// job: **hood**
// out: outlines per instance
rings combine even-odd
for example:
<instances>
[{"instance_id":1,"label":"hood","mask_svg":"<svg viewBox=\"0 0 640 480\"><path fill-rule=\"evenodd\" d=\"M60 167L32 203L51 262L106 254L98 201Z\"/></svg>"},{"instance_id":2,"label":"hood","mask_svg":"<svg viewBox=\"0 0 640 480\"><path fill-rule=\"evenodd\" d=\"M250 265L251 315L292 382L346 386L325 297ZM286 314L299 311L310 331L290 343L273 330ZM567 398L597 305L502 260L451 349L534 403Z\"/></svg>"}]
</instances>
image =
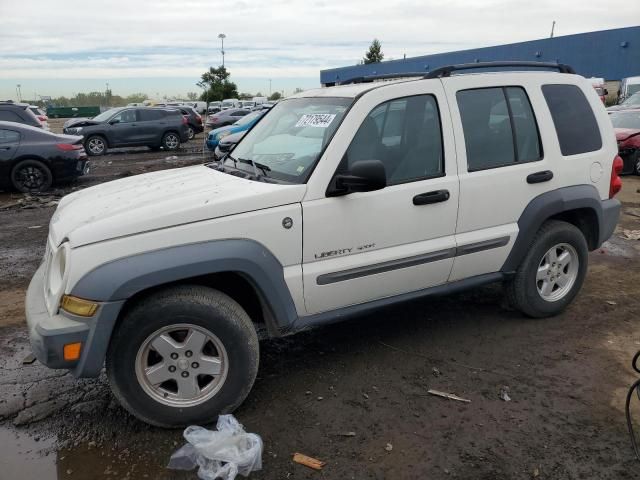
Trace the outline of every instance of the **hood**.
<instances>
[{"instance_id":1,"label":"hood","mask_svg":"<svg viewBox=\"0 0 640 480\"><path fill-rule=\"evenodd\" d=\"M632 137L640 134L640 129L618 128L614 129L617 141L624 141Z\"/></svg>"},{"instance_id":2,"label":"hood","mask_svg":"<svg viewBox=\"0 0 640 480\"><path fill-rule=\"evenodd\" d=\"M245 131L241 131L227 136L220 140L220 145L230 145L238 143L243 137L247 132L246 129Z\"/></svg>"},{"instance_id":3,"label":"hood","mask_svg":"<svg viewBox=\"0 0 640 480\"><path fill-rule=\"evenodd\" d=\"M50 234L56 246L68 238L71 248L119 237L266 208L301 202L306 190L306 185L285 185L252 181L217 171L203 165L194 166L139 175L109 182L73 193L62 199L50 222Z\"/></svg>"},{"instance_id":4,"label":"hood","mask_svg":"<svg viewBox=\"0 0 640 480\"><path fill-rule=\"evenodd\" d=\"M227 125L229 126L225 126L214 129L209 132L209 137L212 138L216 137L218 134L229 131L230 133L233 129L233 125Z\"/></svg>"},{"instance_id":5,"label":"hood","mask_svg":"<svg viewBox=\"0 0 640 480\"><path fill-rule=\"evenodd\" d=\"M72 128L84 126L95 125L101 123L92 120L88 118L74 118L65 122L63 127L66 128Z\"/></svg>"}]
</instances>

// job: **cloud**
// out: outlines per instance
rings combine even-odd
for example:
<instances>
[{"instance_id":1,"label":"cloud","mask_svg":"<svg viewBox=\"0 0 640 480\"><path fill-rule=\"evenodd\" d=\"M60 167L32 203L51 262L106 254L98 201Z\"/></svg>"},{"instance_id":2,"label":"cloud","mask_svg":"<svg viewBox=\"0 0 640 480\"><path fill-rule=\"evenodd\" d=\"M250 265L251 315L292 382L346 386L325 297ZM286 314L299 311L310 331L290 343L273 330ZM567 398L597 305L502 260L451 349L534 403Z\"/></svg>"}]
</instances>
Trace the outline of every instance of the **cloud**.
<instances>
[{"instance_id":1,"label":"cloud","mask_svg":"<svg viewBox=\"0 0 640 480\"><path fill-rule=\"evenodd\" d=\"M235 78L285 78L318 79L320 69L357 63L374 37L381 39L386 58L397 58L541 38L548 35L552 19L557 21L556 34L560 35L629 25L629 19L640 18L640 3L628 2L623 10L612 8L605 2L586 3L576 0L538 0L485 0L481 2L469 0L390 0L386 2L319 0L287 0L222 2L218 0L156 0L152 3L127 0L82 0L29 0L16 4L4 1L0 5L0 16L4 19L0 36L0 80L11 81L62 79L94 79L179 77L196 81L204 70L221 62L219 32L225 32L225 62Z\"/></svg>"}]
</instances>

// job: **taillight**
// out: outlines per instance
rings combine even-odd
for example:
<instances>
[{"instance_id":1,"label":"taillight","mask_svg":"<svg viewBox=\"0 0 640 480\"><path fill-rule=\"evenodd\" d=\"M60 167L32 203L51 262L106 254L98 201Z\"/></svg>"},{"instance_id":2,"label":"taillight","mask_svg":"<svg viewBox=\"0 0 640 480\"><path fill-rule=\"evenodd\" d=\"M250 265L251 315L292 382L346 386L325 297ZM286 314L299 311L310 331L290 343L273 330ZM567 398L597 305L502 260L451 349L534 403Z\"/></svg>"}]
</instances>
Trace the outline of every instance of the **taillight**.
<instances>
[{"instance_id":1,"label":"taillight","mask_svg":"<svg viewBox=\"0 0 640 480\"><path fill-rule=\"evenodd\" d=\"M56 146L59 150L66 151L70 151L79 150L84 147L80 144L56 144Z\"/></svg>"},{"instance_id":2,"label":"taillight","mask_svg":"<svg viewBox=\"0 0 640 480\"><path fill-rule=\"evenodd\" d=\"M202 119L201 115L198 114L196 117L198 123L201 124L202 124Z\"/></svg>"},{"instance_id":3,"label":"taillight","mask_svg":"<svg viewBox=\"0 0 640 480\"><path fill-rule=\"evenodd\" d=\"M613 198L622 188L622 181L619 175L623 169L623 159L619 156L617 154L613 161L612 169L611 174L610 185L609 198Z\"/></svg>"},{"instance_id":4,"label":"taillight","mask_svg":"<svg viewBox=\"0 0 640 480\"><path fill-rule=\"evenodd\" d=\"M38 115L38 117L37 117L41 122L45 122L47 121L47 117L43 115Z\"/></svg>"}]
</instances>

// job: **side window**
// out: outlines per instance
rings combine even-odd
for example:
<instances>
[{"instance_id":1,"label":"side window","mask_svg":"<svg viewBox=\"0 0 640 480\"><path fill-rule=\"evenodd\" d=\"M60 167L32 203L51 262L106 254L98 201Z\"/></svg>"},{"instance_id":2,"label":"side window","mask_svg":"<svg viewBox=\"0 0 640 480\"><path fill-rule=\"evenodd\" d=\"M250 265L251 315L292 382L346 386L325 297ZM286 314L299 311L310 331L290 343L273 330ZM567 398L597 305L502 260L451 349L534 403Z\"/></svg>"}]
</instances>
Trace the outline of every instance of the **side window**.
<instances>
[{"instance_id":1,"label":"side window","mask_svg":"<svg viewBox=\"0 0 640 480\"><path fill-rule=\"evenodd\" d=\"M136 114L135 110L126 110L119 113L115 116L114 116L112 120L119 120L119 123L131 123L136 121Z\"/></svg>"},{"instance_id":2,"label":"side window","mask_svg":"<svg viewBox=\"0 0 640 480\"><path fill-rule=\"evenodd\" d=\"M348 148L340 167L340 171L347 171L354 162L362 160L380 160L384 164L389 185L435 177L444 175L442 139L440 117L436 99L431 95L420 95L386 102L375 107L364 120Z\"/></svg>"},{"instance_id":3,"label":"side window","mask_svg":"<svg viewBox=\"0 0 640 480\"><path fill-rule=\"evenodd\" d=\"M497 87L493 88L474 89L459 91L456 95L462 121L469 171L475 171L506 166L514 164L539 160L542 158L542 149L536 120L528 98L522 87Z\"/></svg>"},{"instance_id":4,"label":"side window","mask_svg":"<svg viewBox=\"0 0 640 480\"><path fill-rule=\"evenodd\" d=\"M4 110L0 110L0 120L5 121L9 121L22 123L23 121L21 117L20 117L15 113L10 111Z\"/></svg>"},{"instance_id":5,"label":"side window","mask_svg":"<svg viewBox=\"0 0 640 480\"><path fill-rule=\"evenodd\" d=\"M20 135L18 132L10 130L2 129L0 129L0 144L14 143L18 143L20 139Z\"/></svg>"},{"instance_id":6,"label":"side window","mask_svg":"<svg viewBox=\"0 0 640 480\"><path fill-rule=\"evenodd\" d=\"M251 112L243 110L239 110L232 113L231 112L231 116L238 117L242 117Z\"/></svg>"},{"instance_id":7,"label":"side window","mask_svg":"<svg viewBox=\"0 0 640 480\"><path fill-rule=\"evenodd\" d=\"M558 137L562 155L567 156L599 150L602 146L602 140L596 119L589 103L580 88L574 85L556 84L542 85L542 91L550 111Z\"/></svg>"},{"instance_id":8,"label":"side window","mask_svg":"<svg viewBox=\"0 0 640 480\"><path fill-rule=\"evenodd\" d=\"M162 119L165 116L161 110L147 109L140 109L138 113L140 121L153 121Z\"/></svg>"}]
</instances>

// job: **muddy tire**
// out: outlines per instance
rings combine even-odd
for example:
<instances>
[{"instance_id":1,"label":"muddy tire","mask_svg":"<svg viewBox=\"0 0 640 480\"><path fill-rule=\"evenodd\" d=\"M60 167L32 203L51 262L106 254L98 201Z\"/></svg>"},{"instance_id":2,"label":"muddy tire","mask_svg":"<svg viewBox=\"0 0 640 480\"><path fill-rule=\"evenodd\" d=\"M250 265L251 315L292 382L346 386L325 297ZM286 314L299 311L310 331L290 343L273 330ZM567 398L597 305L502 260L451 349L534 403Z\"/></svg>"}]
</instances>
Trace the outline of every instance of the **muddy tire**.
<instances>
[{"instance_id":1,"label":"muddy tire","mask_svg":"<svg viewBox=\"0 0 640 480\"><path fill-rule=\"evenodd\" d=\"M85 144L85 149L89 156L100 156L106 154L107 150L107 143L104 137L97 135L91 135L86 139Z\"/></svg>"},{"instance_id":2,"label":"muddy tire","mask_svg":"<svg viewBox=\"0 0 640 480\"><path fill-rule=\"evenodd\" d=\"M24 193L39 192L45 191L51 187L53 179L51 170L42 162L34 159L28 159L22 161L15 165L11 172L11 182L13 187L20 192Z\"/></svg>"},{"instance_id":3,"label":"muddy tire","mask_svg":"<svg viewBox=\"0 0 640 480\"><path fill-rule=\"evenodd\" d=\"M192 141L195 136L196 135L195 130L190 124L188 127L188 139Z\"/></svg>"},{"instance_id":4,"label":"muddy tire","mask_svg":"<svg viewBox=\"0 0 640 480\"><path fill-rule=\"evenodd\" d=\"M179 135L175 132L168 132L163 135L162 141L162 146L165 150L170 151L177 150L180 146L180 139Z\"/></svg>"},{"instance_id":5,"label":"muddy tire","mask_svg":"<svg viewBox=\"0 0 640 480\"><path fill-rule=\"evenodd\" d=\"M153 425L171 428L194 424L213 423L219 414L230 413L239 406L249 393L257 374L259 359L259 343L253 323L242 307L227 295L207 287L182 285L157 292L140 301L128 311L112 337L107 354L106 370L114 394L126 409L141 420Z\"/></svg>"},{"instance_id":6,"label":"muddy tire","mask_svg":"<svg viewBox=\"0 0 640 480\"><path fill-rule=\"evenodd\" d=\"M513 279L506 284L507 297L511 305L530 317L539 318L557 315L571 303L580 290L587 272L588 256L588 246L583 233L575 226L566 222L552 220L544 223L537 233L527 254L519 266Z\"/></svg>"}]
</instances>

